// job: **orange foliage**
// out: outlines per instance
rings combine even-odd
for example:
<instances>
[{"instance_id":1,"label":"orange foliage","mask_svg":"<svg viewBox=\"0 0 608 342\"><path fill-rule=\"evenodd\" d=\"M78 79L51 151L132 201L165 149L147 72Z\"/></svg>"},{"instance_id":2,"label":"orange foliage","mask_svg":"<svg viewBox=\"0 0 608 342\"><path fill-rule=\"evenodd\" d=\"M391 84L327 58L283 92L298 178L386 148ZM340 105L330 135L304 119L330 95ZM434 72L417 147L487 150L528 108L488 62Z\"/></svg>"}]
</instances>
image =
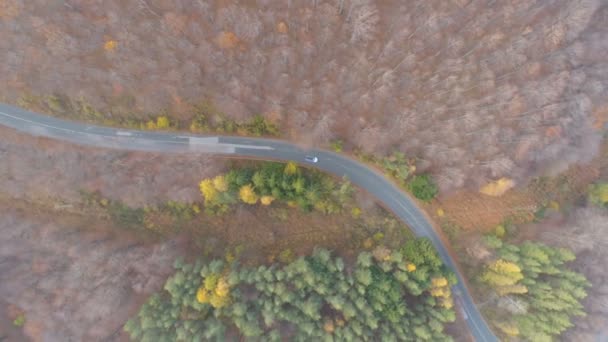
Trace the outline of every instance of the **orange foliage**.
<instances>
[{"instance_id":1,"label":"orange foliage","mask_svg":"<svg viewBox=\"0 0 608 342\"><path fill-rule=\"evenodd\" d=\"M20 5L19 1L11 0L0 0L0 18L7 19L11 19L19 15L20 11Z\"/></svg>"},{"instance_id":2,"label":"orange foliage","mask_svg":"<svg viewBox=\"0 0 608 342\"><path fill-rule=\"evenodd\" d=\"M511 179L503 177L495 181L489 183L480 188L480 193L490 196L500 196L507 192L507 191L515 186L515 182Z\"/></svg>"},{"instance_id":3,"label":"orange foliage","mask_svg":"<svg viewBox=\"0 0 608 342\"><path fill-rule=\"evenodd\" d=\"M114 51L117 45L117 42L113 40L107 40L104 44L104 50L109 52Z\"/></svg>"},{"instance_id":4,"label":"orange foliage","mask_svg":"<svg viewBox=\"0 0 608 342\"><path fill-rule=\"evenodd\" d=\"M279 33L286 34L288 31L288 27L286 23L282 21L277 24L276 29Z\"/></svg>"},{"instance_id":5,"label":"orange foliage","mask_svg":"<svg viewBox=\"0 0 608 342\"><path fill-rule=\"evenodd\" d=\"M220 48L225 49L231 49L235 47L239 44L240 40L238 38L234 33L226 31L222 31L216 38L216 42Z\"/></svg>"}]
</instances>

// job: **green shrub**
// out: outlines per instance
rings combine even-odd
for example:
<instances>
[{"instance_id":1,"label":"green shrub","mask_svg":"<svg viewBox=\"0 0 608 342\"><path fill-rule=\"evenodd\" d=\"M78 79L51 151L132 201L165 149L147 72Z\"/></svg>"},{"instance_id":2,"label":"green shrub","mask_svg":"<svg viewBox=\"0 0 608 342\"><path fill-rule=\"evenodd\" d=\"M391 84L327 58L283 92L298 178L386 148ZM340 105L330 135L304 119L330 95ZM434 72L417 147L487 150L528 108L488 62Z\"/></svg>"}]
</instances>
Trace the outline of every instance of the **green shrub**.
<instances>
[{"instance_id":1,"label":"green shrub","mask_svg":"<svg viewBox=\"0 0 608 342\"><path fill-rule=\"evenodd\" d=\"M17 327L22 327L25 323L25 315L23 314L19 314L13 321L13 325Z\"/></svg>"},{"instance_id":2,"label":"green shrub","mask_svg":"<svg viewBox=\"0 0 608 342\"><path fill-rule=\"evenodd\" d=\"M116 201L110 201L107 207L108 212L115 223L119 225L124 226L136 228L143 226L145 214L144 209L140 208L132 208L120 202Z\"/></svg>"},{"instance_id":3,"label":"green shrub","mask_svg":"<svg viewBox=\"0 0 608 342\"><path fill-rule=\"evenodd\" d=\"M338 152L338 153L343 151L343 141L339 139L335 139L337 140L332 140L330 143L331 148L336 152Z\"/></svg>"},{"instance_id":4,"label":"green shrub","mask_svg":"<svg viewBox=\"0 0 608 342\"><path fill-rule=\"evenodd\" d=\"M438 192L438 188L431 178L427 173L422 175L416 175L408 182L407 187L415 197L423 201L430 201L436 196Z\"/></svg>"}]
</instances>

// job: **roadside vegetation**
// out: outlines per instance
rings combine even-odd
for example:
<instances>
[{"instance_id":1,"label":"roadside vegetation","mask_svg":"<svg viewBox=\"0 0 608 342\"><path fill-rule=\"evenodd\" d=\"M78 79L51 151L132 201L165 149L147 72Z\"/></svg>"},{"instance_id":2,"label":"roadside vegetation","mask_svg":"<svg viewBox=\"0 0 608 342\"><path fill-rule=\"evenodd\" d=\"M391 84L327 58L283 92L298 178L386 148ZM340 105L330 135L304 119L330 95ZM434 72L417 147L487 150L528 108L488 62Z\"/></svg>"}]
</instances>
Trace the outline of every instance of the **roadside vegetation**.
<instances>
[{"instance_id":1,"label":"roadside vegetation","mask_svg":"<svg viewBox=\"0 0 608 342\"><path fill-rule=\"evenodd\" d=\"M125 325L125 329L133 340L149 341L198 340L223 340L229 337L278 341L286 339L299 340L427 340L431 341L451 340L444 332L444 324L455 320L450 288L455 282L454 275L447 271L426 239L410 240L399 249L393 250L380 246L370 252L362 252L352 264L323 249L316 249L311 255L300 257L289 263L245 267L236 262L217 260L185 264L179 261L175 263L176 273L168 279L162 292L154 295L144 304L138 314Z\"/></svg>"},{"instance_id":2,"label":"roadside vegetation","mask_svg":"<svg viewBox=\"0 0 608 342\"><path fill-rule=\"evenodd\" d=\"M146 117L138 116L128 113L121 113L103 112L95 108L84 99L73 99L63 95L48 95L44 96L34 95L24 95L17 101L17 105L27 109L51 114L59 117L90 122L103 125L145 130L188 130L194 133L210 133L233 134L252 136L280 136L279 126L258 114L246 121L238 122L229 118L211 103L206 101L191 106L192 112L183 119L175 119L166 112L151 114Z\"/></svg>"},{"instance_id":3,"label":"roadside vegetation","mask_svg":"<svg viewBox=\"0 0 608 342\"><path fill-rule=\"evenodd\" d=\"M398 151L393 151L389 156L379 157L356 150L354 154L364 162L370 163L378 167L393 180L403 188L410 192L415 197L425 202L431 201L438 193L439 189L429 174L415 174L416 168L415 163L415 159L409 159L402 153Z\"/></svg>"},{"instance_id":4,"label":"roadside vegetation","mask_svg":"<svg viewBox=\"0 0 608 342\"><path fill-rule=\"evenodd\" d=\"M283 203L291 207L297 207L305 211L316 210L327 214L338 213L348 208L357 210L351 202L354 189L347 180L337 182L329 176L317 171L302 169L292 162L286 163L264 162L255 167L246 167L232 170L227 173L211 178L202 180L199 185L204 198L206 210L212 213L223 213L230 209L230 205L240 202L251 205L269 206L275 201Z\"/></svg>"},{"instance_id":5,"label":"roadside vegetation","mask_svg":"<svg viewBox=\"0 0 608 342\"><path fill-rule=\"evenodd\" d=\"M279 127L259 114L244 122L237 122L229 118L209 101L205 101L191 106L192 110L189 119L175 120L164 111L144 118L126 113L115 115L98 110L84 99L73 99L63 95L48 95L44 96L27 94L17 100L17 105L27 109L51 114L59 117L77 120L82 120L102 125L123 127L131 129L152 130L188 130L193 133L230 134L236 134L246 136L281 136ZM378 167L403 188L420 200L427 202L435 198L439 191L438 187L429 174L415 174L416 169L415 160L406 158L404 154L398 151L394 151L388 156L378 157L356 150L355 154L360 160L370 163ZM343 141L338 139L330 143L330 148L337 152L343 152ZM335 209L325 208L330 211ZM253 197L248 200L253 201Z\"/></svg>"}]
</instances>

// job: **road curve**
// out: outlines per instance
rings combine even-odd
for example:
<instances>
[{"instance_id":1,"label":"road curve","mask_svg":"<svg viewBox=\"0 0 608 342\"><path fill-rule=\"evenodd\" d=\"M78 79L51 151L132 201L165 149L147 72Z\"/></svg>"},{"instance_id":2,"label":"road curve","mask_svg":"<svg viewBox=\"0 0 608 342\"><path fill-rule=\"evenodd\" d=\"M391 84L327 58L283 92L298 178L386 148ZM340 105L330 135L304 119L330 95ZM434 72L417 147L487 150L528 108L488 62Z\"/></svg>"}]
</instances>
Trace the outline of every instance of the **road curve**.
<instances>
[{"instance_id":1,"label":"road curve","mask_svg":"<svg viewBox=\"0 0 608 342\"><path fill-rule=\"evenodd\" d=\"M115 149L160 152L189 153L205 153L251 157L257 158L290 161L311 165L304 160L305 156L311 154L318 157L318 162L312 166L340 177L347 176L350 181L372 194L410 227L417 236L426 237L430 239L444 263L457 274L458 284L452 288L455 299L464 312L465 320L475 341L498 341L477 309L464 283L463 278L443 243L423 213L409 197L381 174L358 162L335 153L323 150L306 150L285 141L257 138L218 136L200 136L179 132L150 132L97 126L63 120L30 112L16 107L0 104L0 124L28 134L71 142L76 144Z\"/></svg>"}]
</instances>

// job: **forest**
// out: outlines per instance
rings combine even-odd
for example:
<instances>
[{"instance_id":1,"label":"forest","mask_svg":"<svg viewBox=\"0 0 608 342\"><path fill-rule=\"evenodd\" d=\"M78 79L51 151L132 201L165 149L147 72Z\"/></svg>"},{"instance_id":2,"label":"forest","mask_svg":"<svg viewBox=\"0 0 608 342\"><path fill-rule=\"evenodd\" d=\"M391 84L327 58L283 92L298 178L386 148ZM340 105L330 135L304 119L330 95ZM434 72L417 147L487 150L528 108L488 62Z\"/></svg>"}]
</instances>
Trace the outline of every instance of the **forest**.
<instances>
[{"instance_id":1,"label":"forest","mask_svg":"<svg viewBox=\"0 0 608 342\"><path fill-rule=\"evenodd\" d=\"M585 315L581 302L587 295L587 290L591 285L584 275L569 269L568 264L575 260L575 255L570 250L562 248L553 248L540 243L526 242L519 245L506 243L491 235L486 237L486 243L496 255L495 260L488 263L479 279L492 288L504 303L500 307L499 311L490 315L501 332L508 336L519 336L531 341L551 341L553 337L573 326L572 318Z\"/></svg>"},{"instance_id":2,"label":"forest","mask_svg":"<svg viewBox=\"0 0 608 342\"><path fill-rule=\"evenodd\" d=\"M351 201L354 190L348 179L337 182L328 175L312 170L304 170L293 162L284 163L266 162L254 168L248 167L231 169L228 173L202 180L199 185L207 211L211 213L216 212L222 213L228 210L230 204L235 204L238 198L241 202L251 205L259 203L264 206L269 206L276 200L281 201L291 207L298 207L303 210L308 211L314 209L327 214L337 213L349 208L353 207Z\"/></svg>"},{"instance_id":3,"label":"forest","mask_svg":"<svg viewBox=\"0 0 608 342\"><path fill-rule=\"evenodd\" d=\"M596 155L607 112L608 70L605 58L608 52L605 2L600 0L509 1L349 0L287 1L259 0L238 4L209 1L165 1L155 0L89 2L81 0L59 2L2 0L0 10L0 56L0 91L3 101L14 103L26 96L54 96L87 103L100 112L104 119L146 121L162 112L173 122L190 121L196 117L198 104L211 103L232 122L247 122L259 114L277 127L284 137L304 144L329 145L331 141L341 140L346 148L359 148L368 153L387 155L394 150L419 158L418 170L432 172L441 191L470 187L474 188L505 176L520 184L543 172L557 173L573 163L584 162Z\"/></svg>"},{"instance_id":4,"label":"forest","mask_svg":"<svg viewBox=\"0 0 608 342\"><path fill-rule=\"evenodd\" d=\"M474 0L315 0L311 1L113 0L0 0L0 102L75 121L179 134L236 135L287 140L303 149L324 148L366 163L409 193L453 255L474 301L495 334L505 341L602 341L608 337L608 143L608 2L604 0L498 1ZM0 131L0 212L0 321L0 340L110 341L129 337L135 341L225 340L364 341L445 341L466 339L469 331L451 291L457 277L443 265L428 239L414 238L412 231L348 181L290 163L230 161L211 155L145 153L81 146L24 134L1 126Z\"/></svg>"},{"instance_id":5,"label":"forest","mask_svg":"<svg viewBox=\"0 0 608 342\"><path fill-rule=\"evenodd\" d=\"M367 341L375 340L392 341L426 340L435 341L452 340L444 331L444 324L455 320L450 288L456 281L456 277L444 267L429 241L424 239L411 239L400 248L392 250L380 245L371 252L361 252L354 263L350 263L324 249L316 249L311 255L300 257L291 263L254 266L245 266L236 261L215 260L190 264L179 261L175 263L176 273L168 279L162 292L154 295L144 304L138 314L125 325L125 329L133 340L149 341L261 339L271 341L291 340L298 341L322 340Z\"/></svg>"}]
</instances>

